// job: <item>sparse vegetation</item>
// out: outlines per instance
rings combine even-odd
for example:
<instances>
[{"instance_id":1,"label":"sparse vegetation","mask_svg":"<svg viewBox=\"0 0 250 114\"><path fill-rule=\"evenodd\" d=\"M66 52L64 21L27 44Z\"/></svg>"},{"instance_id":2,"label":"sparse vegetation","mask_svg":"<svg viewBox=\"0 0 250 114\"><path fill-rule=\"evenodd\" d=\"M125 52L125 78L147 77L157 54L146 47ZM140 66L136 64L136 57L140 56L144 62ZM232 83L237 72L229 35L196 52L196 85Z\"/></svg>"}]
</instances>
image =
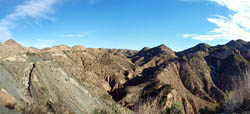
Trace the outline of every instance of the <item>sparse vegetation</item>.
<instances>
[{"instance_id":1,"label":"sparse vegetation","mask_svg":"<svg viewBox=\"0 0 250 114\"><path fill-rule=\"evenodd\" d=\"M235 112L239 113L250 110L250 104L249 106L250 102L249 104L250 98L250 81L249 79L247 80L241 80L237 83L235 82L233 83L234 89L229 93L224 105L224 112L228 113L232 113ZM247 75L249 75L248 72Z\"/></svg>"},{"instance_id":2,"label":"sparse vegetation","mask_svg":"<svg viewBox=\"0 0 250 114\"><path fill-rule=\"evenodd\" d=\"M172 104L171 107L167 107L166 110L166 114L182 114L182 109L180 104L178 103L174 103L176 104Z\"/></svg>"},{"instance_id":3,"label":"sparse vegetation","mask_svg":"<svg viewBox=\"0 0 250 114\"><path fill-rule=\"evenodd\" d=\"M93 112L92 114L113 114L104 109L98 109L96 108Z\"/></svg>"},{"instance_id":4,"label":"sparse vegetation","mask_svg":"<svg viewBox=\"0 0 250 114\"><path fill-rule=\"evenodd\" d=\"M214 108L209 108L208 106L200 108L199 111L200 114L215 114L222 113L223 112L223 108L221 104L216 104L215 110Z\"/></svg>"},{"instance_id":5,"label":"sparse vegetation","mask_svg":"<svg viewBox=\"0 0 250 114\"><path fill-rule=\"evenodd\" d=\"M34 103L28 104L24 107L22 109L22 113L25 114L47 114L48 111L46 106L44 105L42 105L36 102L32 102Z\"/></svg>"},{"instance_id":6,"label":"sparse vegetation","mask_svg":"<svg viewBox=\"0 0 250 114\"><path fill-rule=\"evenodd\" d=\"M249 76L245 76L245 71L250 68L249 57L249 52L245 53L232 47L222 46L209 47L205 43L187 51L181 52L175 52L163 46L145 49L139 52L136 51L131 54L122 54L125 53L116 50L102 49L91 49L77 50L61 47L48 48L43 50L30 50L14 48L13 50L8 46L1 49L2 51L0 66L1 84L5 89L2 90L4 96L0 96L2 107L7 110L22 112L24 114L69 114L73 113L102 114L182 114L196 113L207 114L244 112L250 109L250 86L249 82L245 82ZM36 69L33 73L30 68L32 64L37 64ZM33 86L31 91L25 91L29 90L29 86ZM35 99L29 99L30 95L27 93L32 93L31 97ZM236 78L232 82L230 78ZM13 96L13 101L9 98ZM179 104L174 102L179 100ZM145 99L150 97L150 100Z\"/></svg>"},{"instance_id":7,"label":"sparse vegetation","mask_svg":"<svg viewBox=\"0 0 250 114\"><path fill-rule=\"evenodd\" d=\"M171 107L168 107L164 110L160 110L162 109L158 106L153 104L154 103L146 102L142 102L142 101L134 108L136 108L135 110L136 114L182 114L182 108L180 104L178 102L171 105Z\"/></svg>"},{"instance_id":8,"label":"sparse vegetation","mask_svg":"<svg viewBox=\"0 0 250 114\"><path fill-rule=\"evenodd\" d=\"M61 103L63 102L55 104L54 105L56 106L51 106L53 105L46 103L48 104L45 104L38 102L35 101L31 103L27 103L26 105L20 107L20 112L21 110L22 114L75 114L75 113L65 109L67 108Z\"/></svg>"},{"instance_id":9,"label":"sparse vegetation","mask_svg":"<svg viewBox=\"0 0 250 114\"><path fill-rule=\"evenodd\" d=\"M161 111L159 106L153 104L151 100L147 99L148 100L140 100L137 104L136 106L135 104L134 110L136 114L161 114Z\"/></svg>"},{"instance_id":10,"label":"sparse vegetation","mask_svg":"<svg viewBox=\"0 0 250 114\"><path fill-rule=\"evenodd\" d=\"M201 108L199 109L199 113L202 114L216 114L216 111L212 109L211 109L206 106L207 107Z\"/></svg>"},{"instance_id":11,"label":"sparse vegetation","mask_svg":"<svg viewBox=\"0 0 250 114\"><path fill-rule=\"evenodd\" d=\"M159 108L157 106L146 103L144 104L140 104L140 105L136 111L136 114L160 114L161 112Z\"/></svg>"},{"instance_id":12,"label":"sparse vegetation","mask_svg":"<svg viewBox=\"0 0 250 114\"><path fill-rule=\"evenodd\" d=\"M217 104L215 109L211 109L207 107L202 108L198 111L202 114L209 114L226 113L243 113L249 111L250 111L250 79L246 78L247 79L241 79L241 76L237 76L240 77L236 79L232 79L232 90L226 90L225 93L226 94L224 98L225 101L221 104ZM250 76L248 72L245 73L245 74L247 77Z\"/></svg>"}]
</instances>

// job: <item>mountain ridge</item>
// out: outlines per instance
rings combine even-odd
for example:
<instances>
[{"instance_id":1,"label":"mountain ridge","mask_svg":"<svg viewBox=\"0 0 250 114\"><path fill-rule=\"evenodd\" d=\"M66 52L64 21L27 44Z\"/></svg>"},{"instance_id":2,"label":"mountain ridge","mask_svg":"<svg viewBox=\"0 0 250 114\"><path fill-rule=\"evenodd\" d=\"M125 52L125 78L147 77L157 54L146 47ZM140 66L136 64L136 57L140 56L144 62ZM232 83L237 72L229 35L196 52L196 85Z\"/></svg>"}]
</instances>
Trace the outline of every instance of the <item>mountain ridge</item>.
<instances>
[{"instance_id":1,"label":"mountain ridge","mask_svg":"<svg viewBox=\"0 0 250 114\"><path fill-rule=\"evenodd\" d=\"M246 80L248 77L248 72L250 68L250 53L249 48L250 43L241 40L231 41L224 45L212 46L202 43L188 49L178 52L172 50L163 44L153 48L146 47L139 51L134 50L118 49L88 48L81 46L75 46L71 47L64 45L54 46L50 48L38 49L33 49L22 46L12 39L0 45L0 73L2 81L0 81L0 92L5 90L9 96L15 98L15 102L10 105L14 105L14 111L20 112L34 102L46 108L52 113L66 112L79 114L84 113L91 113L96 109L104 110L116 113L123 113L125 112L133 114L138 103L145 102L149 102L153 105L157 105L162 110L176 103L180 104L182 112L188 114L198 114L201 108L207 107L211 109L215 109L216 105L224 101L228 90L231 91L236 87L231 83L239 83L234 80L239 79ZM11 83L19 88L8 87ZM0 99L0 107L8 104L2 104Z\"/></svg>"}]
</instances>

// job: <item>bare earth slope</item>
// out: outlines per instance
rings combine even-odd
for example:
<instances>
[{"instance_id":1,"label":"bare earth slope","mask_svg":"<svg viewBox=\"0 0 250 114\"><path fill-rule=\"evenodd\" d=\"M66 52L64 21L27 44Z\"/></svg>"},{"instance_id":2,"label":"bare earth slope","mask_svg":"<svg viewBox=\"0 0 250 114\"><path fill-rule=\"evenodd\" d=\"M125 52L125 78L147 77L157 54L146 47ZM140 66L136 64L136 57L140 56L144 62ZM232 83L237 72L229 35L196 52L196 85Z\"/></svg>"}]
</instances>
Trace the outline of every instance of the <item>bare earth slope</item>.
<instances>
[{"instance_id":1,"label":"bare earth slope","mask_svg":"<svg viewBox=\"0 0 250 114\"><path fill-rule=\"evenodd\" d=\"M173 104L178 103L182 106L182 113L195 114L199 113L199 109L203 107L215 108L216 104L222 102L226 95L226 91L233 89L232 83L240 79L245 79L249 77L245 76L249 69L250 61L250 43L240 40L232 41L225 45L221 45L213 47L206 44L200 44L192 48L180 52L176 52L163 45L153 48L144 48L140 51L130 50L102 49L86 48L79 46L70 47L63 45L40 50L21 46L12 39L0 45L0 96L8 97L5 99L0 99L0 111L10 111L7 113L20 113L32 103L36 103L47 108L49 112L58 114L65 113L71 113L80 114L91 113L95 110L105 110L111 113L132 113L136 105L141 102L148 102L159 107L163 110Z\"/></svg>"}]
</instances>

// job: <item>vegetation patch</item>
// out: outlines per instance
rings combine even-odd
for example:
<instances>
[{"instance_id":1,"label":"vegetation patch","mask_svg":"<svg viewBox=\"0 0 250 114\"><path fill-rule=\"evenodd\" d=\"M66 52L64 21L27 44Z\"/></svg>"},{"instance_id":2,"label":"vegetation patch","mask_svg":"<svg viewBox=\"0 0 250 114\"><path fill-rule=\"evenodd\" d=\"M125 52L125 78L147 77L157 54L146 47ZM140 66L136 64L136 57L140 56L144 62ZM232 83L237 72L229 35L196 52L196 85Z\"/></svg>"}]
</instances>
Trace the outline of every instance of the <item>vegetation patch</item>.
<instances>
[{"instance_id":1,"label":"vegetation patch","mask_svg":"<svg viewBox=\"0 0 250 114\"><path fill-rule=\"evenodd\" d=\"M166 114L182 114L182 109L180 104L178 103L174 103L176 104L172 104L171 107L167 107L166 110Z\"/></svg>"}]
</instances>

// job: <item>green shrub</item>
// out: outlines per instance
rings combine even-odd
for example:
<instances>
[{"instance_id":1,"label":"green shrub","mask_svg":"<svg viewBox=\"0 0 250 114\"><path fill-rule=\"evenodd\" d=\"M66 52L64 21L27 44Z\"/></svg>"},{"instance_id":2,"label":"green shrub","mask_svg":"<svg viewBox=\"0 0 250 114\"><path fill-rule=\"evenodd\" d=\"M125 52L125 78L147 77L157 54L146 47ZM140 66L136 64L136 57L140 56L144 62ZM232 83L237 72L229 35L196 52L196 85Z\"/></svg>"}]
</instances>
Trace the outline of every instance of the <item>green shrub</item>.
<instances>
[{"instance_id":1,"label":"green shrub","mask_svg":"<svg viewBox=\"0 0 250 114\"><path fill-rule=\"evenodd\" d=\"M206 106L205 108L200 108L199 111L200 114L216 114L216 111L211 109Z\"/></svg>"},{"instance_id":2,"label":"green shrub","mask_svg":"<svg viewBox=\"0 0 250 114\"><path fill-rule=\"evenodd\" d=\"M206 106L207 107L203 107L199 109L199 113L202 114L214 114L223 113L224 109L223 108L223 104L218 104L220 103L216 104L216 105L215 109L212 109Z\"/></svg>"},{"instance_id":3,"label":"green shrub","mask_svg":"<svg viewBox=\"0 0 250 114\"><path fill-rule=\"evenodd\" d=\"M95 109L92 114L99 114L99 110L97 109Z\"/></svg>"},{"instance_id":4,"label":"green shrub","mask_svg":"<svg viewBox=\"0 0 250 114\"><path fill-rule=\"evenodd\" d=\"M226 95L224 97L224 101L227 101L230 95L230 91L226 90L225 93Z\"/></svg>"},{"instance_id":5,"label":"green shrub","mask_svg":"<svg viewBox=\"0 0 250 114\"><path fill-rule=\"evenodd\" d=\"M182 109L180 104L178 103L174 103L176 104L172 104L171 107L167 107L166 110L166 114L182 114Z\"/></svg>"}]
</instances>

